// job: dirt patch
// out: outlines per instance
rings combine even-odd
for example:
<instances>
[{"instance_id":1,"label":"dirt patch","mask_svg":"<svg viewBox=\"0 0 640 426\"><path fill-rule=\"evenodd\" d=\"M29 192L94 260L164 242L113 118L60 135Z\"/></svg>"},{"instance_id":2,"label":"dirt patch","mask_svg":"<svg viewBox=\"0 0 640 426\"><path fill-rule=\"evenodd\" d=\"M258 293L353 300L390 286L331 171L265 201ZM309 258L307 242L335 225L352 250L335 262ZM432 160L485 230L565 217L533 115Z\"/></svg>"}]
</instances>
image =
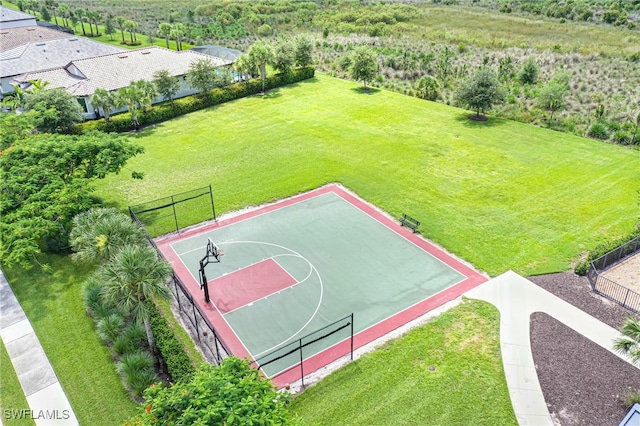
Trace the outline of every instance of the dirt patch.
<instances>
[{"instance_id":1,"label":"dirt patch","mask_svg":"<svg viewBox=\"0 0 640 426\"><path fill-rule=\"evenodd\" d=\"M531 347L541 387L552 417L562 426L583 425L617 425L625 417L627 410L620 401L625 394L633 390L640 390L640 369L634 367L563 324L543 313L534 313L531 318ZM531 281L612 327L619 329L627 318L631 316L639 317L626 309L592 292L588 279L577 275L572 272L559 273L529 277Z\"/></svg>"},{"instance_id":2,"label":"dirt patch","mask_svg":"<svg viewBox=\"0 0 640 426\"><path fill-rule=\"evenodd\" d=\"M640 293L640 253L628 257L617 265L601 273L602 276L616 283L635 291L636 293Z\"/></svg>"},{"instance_id":3,"label":"dirt patch","mask_svg":"<svg viewBox=\"0 0 640 426\"><path fill-rule=\"evenodd\" d=\"M640 369L633 366L556 320L544 313L534 313L531 317L531 342L534 361L543 393L551 414L562 426L583 425L618 425L628 411L620 400L626 393L640 388Z\"/></svg>"}]
</instances>

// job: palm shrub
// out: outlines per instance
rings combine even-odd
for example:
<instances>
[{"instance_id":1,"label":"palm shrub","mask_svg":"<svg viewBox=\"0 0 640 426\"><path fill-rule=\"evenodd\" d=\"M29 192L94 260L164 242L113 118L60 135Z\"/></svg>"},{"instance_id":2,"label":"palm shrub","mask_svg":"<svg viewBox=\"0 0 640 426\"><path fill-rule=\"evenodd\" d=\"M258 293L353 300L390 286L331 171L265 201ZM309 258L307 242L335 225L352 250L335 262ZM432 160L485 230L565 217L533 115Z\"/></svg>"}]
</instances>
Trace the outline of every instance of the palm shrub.
<instances>
[{"instance_id":1,"label":"palm shrub","mask_svg":"<svg viewBox=\"0 0 640 426\"><path fill-rule=\"evenodd\" d=\"M596 139L605 140L609 138L609 129L604 123L600 122L595 122L589 126L587 132L587 136L591 137Z\"/></svg>"},{"instance_id":2,"label":"palm shrub","mask_svg":"<svg viewBox=\"0 0 640 426\"><path fill-rule=\"evenodd\" d=\"M614 340L614 344L613 348L618 352L627 355L635 363L640 363L640 320L630 317L625 322L620 331L623 336Z\"/></svg>"},{"instance_id":3,"label":"palm shrub","mask_svg":"<svg viewBox=\"0 0 640 426\"><path fill-rule=\"evenodd\" d=\"M75 216L73 220L73 226L69 239L74 252L72 259L83 262L96 262L103 263L107 261L123 247L129 245L143 245L146 241L144 231L127 216L113 208L104 208L100 207L91 209Z\"/></svg>"},{"instance_id":4,"label":"palm shrub","mask_svg":"<svg viewBox=\"0 0 640 426\"><path fill-rule=\"evenodd\" d=\"M145 389L158 380L158 378L154 371L154 364L153 359L147 352L137 351L130 354L124 355L117 364L117 371L121 374L126 387L135 397L141 397Z\"/></svg>"},{"instance_id":5,"label":"palm shrub","mask_svg":"<svg viewBox=\"0 0 640 426\"><path fill-rule=\"evenodd\" d=\"M112 348L115 353L120 356L135 352L145 347L146 333L143 327L136 323L132 323L114 340Z\"/></svg>"},{"instance_id":6,"label":"palm shrub","mask_svg":"<svg viewBox=\"0 0 640 426\"><path fill-rule=\"evenodd\" d=\"M97 332L103 341L110 343L114 342L118 337L123 329L125 325L125 321L123 317L118 313L113 313L101 319L97 323Z\"/></svg>"}]
</instances>

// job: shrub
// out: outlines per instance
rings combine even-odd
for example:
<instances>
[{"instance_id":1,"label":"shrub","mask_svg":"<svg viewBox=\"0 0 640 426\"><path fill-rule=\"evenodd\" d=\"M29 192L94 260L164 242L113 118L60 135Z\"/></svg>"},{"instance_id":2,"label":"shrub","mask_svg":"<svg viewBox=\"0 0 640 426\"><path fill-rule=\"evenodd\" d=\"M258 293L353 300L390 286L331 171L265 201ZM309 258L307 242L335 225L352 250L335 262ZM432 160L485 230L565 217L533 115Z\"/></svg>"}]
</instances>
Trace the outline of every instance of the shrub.
<instances>
[{"instance_id":1,"label":"shrub","mask_svg":"<svg viewBox=\"0 0 640 426\"><path fill-rule=\"evenodd\" d=\"M125 323L124 319L121 315L117 313L113 313L99 320L97 324L97 332L103 341L111 343L117 339L124 327Z\"/></svg>"},{"instance_id":2,"label":"shrub","mask_svg":"<svg viewBox=\"0 0 640 426\"><path fill-rule=\"evenodd\" d=\"M174 100L172 103L166 102L155 105L148 111L139 113L138 120L141 126L146 126L164 121L192 112L233 100L259 93L263 90L260 79L253 79L247 82L242 82L214 89L209 92L189 96ZM105 132L126 132L132 130L131 114L127 112L113 116L108 123L103 119L83 122L77 125L78 132L82 133L92 130L99 130ZM267 77L265 84L265 89L271 89L311 78L315 75L315 69L310 67L295 70L285 75L280 74Z\"/></svg>"},{"instance_id":3,"label":"shrub","mask_svg":"<svg viewBox=\"0 0 640 426\"><path fill-rule=\"evenodd\" d=\"M587 136L597 139L604 140L608 139L609 135L609 130L605 123L597 122L590 125L587 132Z\"/></svg>"},{"instance_id":4,"label":"shrub","mask_svg":"<svg viewBox=\"0 0 640 426\"><path fill-rule=\"evenodd\" d=\"M146 343L146 333L143 327L136 323L133 323L120 334L114 342L112 348L115 353L119 355L131 354L145 347Z\"/></svg>"},{"instance_id":5,"label":"shrub","mask_svg":"<svg viewBox=\"0 0 640 426\"><path fill-rule=\"evenodd\" d=\"M122 357L118 364L117 368L120 373L124 374L135 370L144 369L149 369L153 368L154 363L152 357L146 352L141 351L137 351L133 353L126 356Z\"/></svg>"},{"instance_id":6,"label":"shrub","mask_svg":"<svg viewBox=\"0 0 640 426\"><path fill-rule=\"evenodd\" d=\"M631 408L634 404L639 403L640 403L640 391L633 391L635 392L630 392L624 395L622 399L623 404L624 404L627 409Z\"/></svg>"},{"instance_id":7,"label":"shrub","mask_svg":"<svg viewBox=\"0 0 640 426\"><path fill-rule=\"evenodd\" d=\"M166 364L168 372L171 376L174 382L184 381L190 379L195 370L193 363L182 344L175 335L175 331L170 327L153 302L148 301L149 319L156 343L158 349Z\"/></svg>"},{"instance_id":8,"label":"shrub","mask_svg":"<svg viewBox=\"0 0 640 426\"><path fill-rule=\"evenodd\" d=\"M635 230L628 235L621 238L606 241L600 244L587 254L586 259L580 262L575 266L574 271L577 275L586 275L592 261L602 256L612 250L635 238L640 235L640 222Z\"/></svg>"},{"instance_id":9,"label":"shrub","mask_svg":"<svg viewBox=\"0 0 640 426\"><path fill-rule=\"evenodd\" d=\"M613 135L613 139L616 143L620 144L625 145L629 144L631 140L631 135L627 132L623 130L616 130Z\"/></svg>"}]
</instances>

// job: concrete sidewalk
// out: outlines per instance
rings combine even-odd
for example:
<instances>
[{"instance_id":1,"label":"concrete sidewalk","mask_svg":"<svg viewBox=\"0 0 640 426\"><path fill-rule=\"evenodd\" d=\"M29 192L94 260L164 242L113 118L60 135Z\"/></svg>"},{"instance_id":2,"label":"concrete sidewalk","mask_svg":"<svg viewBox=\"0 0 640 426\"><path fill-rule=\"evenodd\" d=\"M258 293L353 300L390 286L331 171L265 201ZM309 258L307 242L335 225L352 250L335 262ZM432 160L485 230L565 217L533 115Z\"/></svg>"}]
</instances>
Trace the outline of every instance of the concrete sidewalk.
<instances>
[{"instance_id":1,"label":"concrete sidewalk","mask_svg":"<svg viewBox=\"0 0 640 426\"><path fill-rule=\"evenodd\" d=\"M500 310L500 343L506 379L515 413L520 425L553 425L539 382L531 350L530 339L530 315L535 312L543 312L553 317L617 356L633 365L630 360L612 349L612 341L621 335L618 331L534 284L514 272L509 271L479 286L465 294L469 298L480 299L491 303Z\"/></svg>"},{"instance_id":2,"label":"concrete sidewalk","mask_svg":"<svg viewBox=\"0 0 640 426\"><path fill-rule=\"evenodd\" d=\"M4 416L33 418L37 425L48 426L79 425L72 408L30 323L7 281L4 275L0 270L0 335L8 353L27 400L29 407L2 407Z\"/></svg>"}]
</instances>

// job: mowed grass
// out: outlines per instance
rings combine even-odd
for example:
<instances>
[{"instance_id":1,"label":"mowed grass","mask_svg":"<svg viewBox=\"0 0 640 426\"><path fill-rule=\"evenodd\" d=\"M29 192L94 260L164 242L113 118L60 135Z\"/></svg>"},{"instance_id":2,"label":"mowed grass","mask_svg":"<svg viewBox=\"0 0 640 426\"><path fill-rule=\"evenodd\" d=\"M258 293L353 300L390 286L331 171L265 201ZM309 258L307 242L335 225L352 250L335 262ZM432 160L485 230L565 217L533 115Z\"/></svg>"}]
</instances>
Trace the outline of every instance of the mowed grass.
<instances>
[{"instance_id":1,"label":"mowed grass","mask_svg":"<svg viewBox=\"0 0 640 426\"><path fill-rule=\"evenodd\" d=\"M498 338L499 332L499 312L489 303L478 301L467 301L396 340L340 369L306 390L294 399L291 405L292 414L301 417L307 426L326 425L517 425L510 399L503 370Z\"/></svg>"},{"instance_id":2,"label":"mowed grass","mask_svg":"<svg viewBox=\"0 0 640 426\"><path fill-rule=\"evenodd\" d=\"M18 418L19 414L12 416L11 413L15 413L23 410L28 410L29 406L6 349L4 343L0 340L0 411L2 414L2 421L5 426L20 426L35 425L35 422L29 418ZM9 412L9 416L5 415Z\"/></svg>"},{"instance_id":3,"label":"mowed grass","mask_svg":"<svg viewBox=\"0 0 640 426\"><path fill-rule=\"evenodd\" d=\"M147 152L130 161L125 172L100 182L96 194L119 208L212 183L218 213L289 196L331 182L340 182L397 218L404 212L422 221L421 233L493 276L510 269L526 275L566 270L576 258L608 237L621 236L631 231L638 215L638 193L640 186L640 152L516 122L494 119L481 123L468 120L464 110L380 90L364 92L354 83L320 75L313 79L276 90L264 96L246 98L184 116L146 130L131 138L145 147ZM145 172L144 180L131 180L130 170Z\"/></svg>"},{"instance_id":4,"label":"mowed grass","mask_svg":"<svg viewBox=\"0 0 640 426\"><path fill-rule=\"evenodd\" d=\"M3 268L9 282L32 325L76 414L80 424L110 426L122 423L136 414L138 405L129 399L107 348L96 334L93 321L83 308L81 287L91 268L69 262L69 257L51 256L42 258L52 267L53 273L46 273L37 267L27 271L19 268ZM16 401L18 390L14 387L6 389L3 381L2 391L3 409L5 398ZM25 404L13 408L29 408Z\"/></svg>"}]
</instances>

